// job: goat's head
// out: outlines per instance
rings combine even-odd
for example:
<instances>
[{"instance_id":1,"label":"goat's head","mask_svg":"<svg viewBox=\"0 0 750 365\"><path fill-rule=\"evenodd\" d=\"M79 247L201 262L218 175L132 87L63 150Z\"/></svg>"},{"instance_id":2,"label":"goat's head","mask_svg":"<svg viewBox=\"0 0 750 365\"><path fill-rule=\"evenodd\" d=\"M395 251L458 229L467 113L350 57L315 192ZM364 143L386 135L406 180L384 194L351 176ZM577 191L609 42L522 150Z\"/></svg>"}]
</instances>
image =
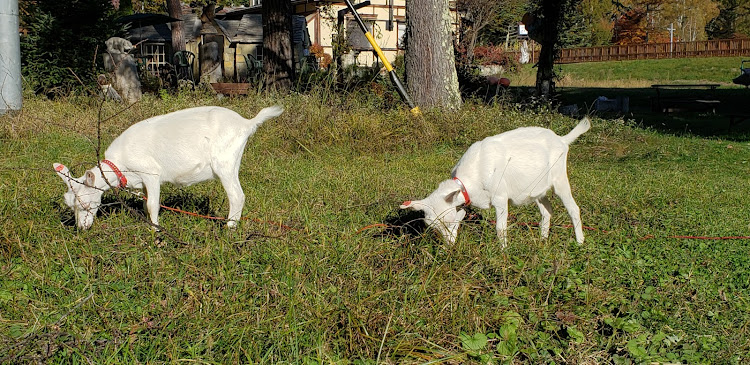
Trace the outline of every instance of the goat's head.
<instances>
[{"instance_id":1,"label":"goat's head","mask_svg":"<svg viewBox=\"0 0 750 365\"><path fill-rule=\"evenodd\" d=\"M64 195L65 202L74 212L77 226L81 229L87 229L91 227L97 212L101 204L101 198L103 193L102 189L96 187L96 174L91 170L87 170L83 177L76 179L72 177L68 168L61 164L55 163L53 165L56 172L66 185L68 189Z\"/></svg>"},{"instance_id":2,"label":"goat's head","mask_svg":"<svg viewBox=\"0 0 750 365\"><path fill-rule=\"evenodd\" d=\"M459 226L466 213L461 207L464 202L460 188L454 180L447 180L442 182L436 190L423 200L407 201L400 205L400 209L409 209L424 212L425 216L424 221L430 227L437 229L446 241L450 244L454 244L456 240Z\"/></svg>"}]
</instances>

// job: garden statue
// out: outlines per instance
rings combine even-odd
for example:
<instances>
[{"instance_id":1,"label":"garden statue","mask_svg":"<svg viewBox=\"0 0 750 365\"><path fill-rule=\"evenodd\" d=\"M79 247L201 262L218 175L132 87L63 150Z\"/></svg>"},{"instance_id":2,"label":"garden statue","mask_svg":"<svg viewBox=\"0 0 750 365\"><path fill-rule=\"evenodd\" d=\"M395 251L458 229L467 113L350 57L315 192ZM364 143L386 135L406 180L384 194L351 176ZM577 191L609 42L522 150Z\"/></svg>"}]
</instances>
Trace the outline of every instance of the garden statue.
<instances>
[{"instance_id":1,"label":"garden statue","mask_svg":"<svg viewBox=\"0 0 750 365\"><path fill-rule=\"evenodd\" d=\"M105 42L107 48L107 52L103 54L105 70L113 74L114 87L126 102L133 103L139 100L142 94L140 81L138 75L138 69L134 57L129 53L134 47L131 42L125 39L117 37L112 37Z\"/></svg>"}]
</instances>

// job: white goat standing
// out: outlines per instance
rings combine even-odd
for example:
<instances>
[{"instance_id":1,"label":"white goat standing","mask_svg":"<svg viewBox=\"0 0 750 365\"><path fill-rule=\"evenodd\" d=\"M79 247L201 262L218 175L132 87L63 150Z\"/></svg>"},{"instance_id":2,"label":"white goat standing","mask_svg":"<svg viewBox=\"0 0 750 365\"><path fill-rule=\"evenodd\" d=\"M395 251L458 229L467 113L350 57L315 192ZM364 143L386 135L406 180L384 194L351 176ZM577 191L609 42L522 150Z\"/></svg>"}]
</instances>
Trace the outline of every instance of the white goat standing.
<instances>
[{"instance_id":1,"label":"white goat standing","mask_svg":"<svg viewBox=\"0 0 750 365\"><path fill-rule=\"evenodd\" d=\"M246 119L234 111L221 107L209 106L186 109L146 119L131 126L112 142L99 165L89 170L79 179L72 178L67 167L57 163L52 165L69 189L64 196L66 204L73 209L78 227L82 229L90 228L101 202L102 194L111 187L145 188L148 198L145 205L152 223L157 226L160 204L160 185L167 182L182 186L186 186L215 178L220 180L228 196L229 204L228 227L234 227L241 216L245 198L238 176L242 156L248 139L264 121L279 116L283 110L280 106L264 108L252 119Z\"/></svg>"},{"instance_id":2,"label":"white goat standing","mask_svg":"<svg viewBox=\"0 0 750 365\"><path fill-rule=\"evenodd\" d=\"M448 243L454 244L459 226L466 213L461 207L471 205L487 210L491 205L495 208L497 217L497 234L504 248L507 242L508 200L517 206L535 201L539 208L542 216L540 224L542 238L548 238L550 226L551 207L546 195L552 187L570 214L578 243L584 243L580 211L572 196L566 168L569 145L590 128L590 119L584 118L570 133L561 137L548 129L537 127L523 127L490 137L473 144L462 157L452 171L452 179L441 182L438 188L426 198L422 200L404 202L399 208L424 211L426 225L437 229Z\"/></svg>"}]
</instances>

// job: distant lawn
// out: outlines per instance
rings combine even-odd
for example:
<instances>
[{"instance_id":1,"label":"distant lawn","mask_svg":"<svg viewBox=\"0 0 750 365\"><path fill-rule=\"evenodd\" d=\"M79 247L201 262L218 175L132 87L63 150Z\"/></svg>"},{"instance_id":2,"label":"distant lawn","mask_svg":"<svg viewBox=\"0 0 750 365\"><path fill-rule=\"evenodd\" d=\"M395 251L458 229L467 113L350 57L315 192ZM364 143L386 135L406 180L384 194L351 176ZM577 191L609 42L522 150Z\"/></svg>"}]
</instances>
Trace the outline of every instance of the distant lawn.
<instances>
[{"instance_id":1,"label":"distant lawn","mask_svg":"<svg viewBox=\"0 0 750 365\"><path fill-rule=\"evenodd\" d=\"M731 80L738 75L742 57L716 57L714 58L691 58L605 62L596 62L562 65L562 71L565 76L573 80L590 81L606 81L643 80L655 83L662 82L697 81L731 84Z\"/></svg>"},{"instance_id":2,"label":"distant lawn","mask_svg":"<svg viewBox=\"0 0 750 365\"><path fill-rule=\"evenodd\" d=\"M615 98L629 97L629 111L625 113L599 113L600 117L611 119L623 118L636 125L658 129L674 134L708 136L736 140L750 140L750 118L743 120L741 116L750 115L750 110L747 103L750 99L750 90L732 83L732 79L739 75L742 57L691 58L578 63L555 66L560 79L556 82L561 105L577 104L582 113L594 113L594 101L599 97ZM667 91L668 96L694 98L704 96L721 101L714 114L709 110L689 110L665 114L651 110L656 93L651 84L717 83L722 85L712 93L699 89L691 90ZM536 69L531 65L524 65L518 73L510 76L518 95L524 97L535 83ZM729 122L735 122L731 127Z\"/></svg>"},{"instance_id":3,"label":"distant lawn","mask_svg":"<svg viewBox=\"0 0 750 365\"><path fill-rule=\"evenodd\" d=\"M561 78L557 85L573 87L643 87L655 83L676 83L682 81L721 83L734 86L731 80L740 74L739 68L743 57L714 57L712 58L692 58L599 62L593 62L558 65L556 69ZM526 86L533 85L536 69L529 65L524 65L514 84ZM750 59L748 55L745 59Z\"/></svg>"}]
</instances>

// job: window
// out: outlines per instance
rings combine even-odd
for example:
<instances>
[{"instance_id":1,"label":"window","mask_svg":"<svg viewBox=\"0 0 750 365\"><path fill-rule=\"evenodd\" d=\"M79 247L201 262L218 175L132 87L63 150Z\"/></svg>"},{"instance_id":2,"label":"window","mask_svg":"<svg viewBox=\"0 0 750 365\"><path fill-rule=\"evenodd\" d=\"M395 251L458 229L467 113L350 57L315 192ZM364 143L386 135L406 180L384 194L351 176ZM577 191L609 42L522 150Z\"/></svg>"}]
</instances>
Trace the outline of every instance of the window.
<instances>
[{"instance_id":1,"label":"window","mask_svg":"<svg viewBox=\"0 0 750 365\"><path fill-rule=\"evenodd\" d=\"M148 43L144 45L143 52L142 56L144 56L146 68L151 74L157 75L159 71L159 66L163 66L169 61L166 56L166 48L165 44L161 43Z\"/></svg>"},{"instance_id":2,"label":"window","mask_svg":"<svg viewBox=\"0 0 750 365\"><path fill-rule=\"evenodd\" d=\"M404 43L406 31L406 23L404 22L398 22L397 25L397 33L398 41L397 46L400 50L405 48L405 43Z\"/></svg>"},{"instance_id":3,"label":"window","mask_svg":"<svg viewBox=\"0 0 750 365\"><path fill-rule=\"evenodd\" d=\"M252 0L251 3L252 6L260 6L262 2L262 0Z\"/></svg>"},{"instance_id":4,"label":"window","mask_svg":"<svg viewBox=\"0 0 750 365\"><path fill-rule=\"evenodd\" d=\"M358 23L353 19L349 19L347 26L347 33L348 37L347 40L348 44L353 50L357 51L368 50L372 50L373 48L369 41L365 36ZM363 22L368 32L375 36L371 33L375 23L375 20L364 19Z\"/></svg>"},{"instance_id":5,"label":"window","mask_svg":"<svg viewBox=\"0 0 750 365\"><path fill-rule=\"evenodd\" d=\"M263 59L263 46L262 44L258 44L255 48L255 57L258 61L262 61Z\"/></svg>"}]
</instances>

